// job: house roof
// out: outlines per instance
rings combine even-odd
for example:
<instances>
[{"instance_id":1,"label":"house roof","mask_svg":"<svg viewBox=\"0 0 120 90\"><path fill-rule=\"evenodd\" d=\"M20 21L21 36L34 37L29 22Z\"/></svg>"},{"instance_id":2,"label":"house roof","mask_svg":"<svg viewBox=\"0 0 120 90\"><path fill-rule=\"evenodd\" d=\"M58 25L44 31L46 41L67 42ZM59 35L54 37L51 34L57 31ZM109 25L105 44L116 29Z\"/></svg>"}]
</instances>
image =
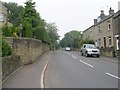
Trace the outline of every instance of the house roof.
<instances>
[{"instance_id":1,"label":"house roof","mask_svg":"<svg viewBox=\"0 0 120 90\"><path fill-rule=\"evenodd\" d=\"M84 29L83 33L91 28L95 26L96 25L93 25L91 26L85 30Z\"/></svg>"},{"instance_id":2,"label":"house roof","mask_svg":"<svg viewBox=\"0 0 120 90\"><path fill-rule=\"evenodd\" d=\"M114 14L113 18L115 18L119 16L120 16L120 10Z\"/></svg>"}]
</instances>

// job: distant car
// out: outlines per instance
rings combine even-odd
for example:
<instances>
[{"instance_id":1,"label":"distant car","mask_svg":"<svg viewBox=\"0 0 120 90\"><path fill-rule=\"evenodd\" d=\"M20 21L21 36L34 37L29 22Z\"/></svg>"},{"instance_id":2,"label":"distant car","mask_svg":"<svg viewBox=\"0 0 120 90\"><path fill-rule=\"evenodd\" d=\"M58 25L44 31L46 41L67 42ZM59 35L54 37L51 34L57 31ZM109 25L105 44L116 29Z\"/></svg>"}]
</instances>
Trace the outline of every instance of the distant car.
<instances>
[{"instance_id":1,"label":"distant car","mask_svg":"<svg viewBox=\"0 0 120 90\"><path fill-rule=\"evenodd\" d=\"M70 47L66 47L65 50L66 51L71 51Z\"/></svg>"},{"instance_id":2,"label":"distant car","mask_svg":"<svg viewBox=\"0 0 120 90\"><path fill-rule=\"evenodd\" d=\"M100 55L100 50L98 49L97 48L94 44L83 44L83 45L80 51L82 56L85 55L86 57L96 55L98 58Z\"/></svg>"}]
</instances>

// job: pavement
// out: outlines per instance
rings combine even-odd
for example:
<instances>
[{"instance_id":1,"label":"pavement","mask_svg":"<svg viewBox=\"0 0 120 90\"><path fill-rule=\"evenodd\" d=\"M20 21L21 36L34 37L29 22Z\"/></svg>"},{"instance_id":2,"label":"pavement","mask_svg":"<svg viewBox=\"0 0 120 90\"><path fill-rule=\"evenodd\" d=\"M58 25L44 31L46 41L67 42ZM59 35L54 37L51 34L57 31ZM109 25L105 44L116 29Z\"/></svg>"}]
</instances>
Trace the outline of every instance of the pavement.
<instances>
[{"instance_id":1,"label":"pavement","mask_svg":"<svg viewBox=\"0 0 120 90\"><path fill-rule=\"evenodd\" d=\"M27 65L26 65L21 68L15 73L8 78L3 84L2 87L5 88L41 88L41 82L40 84L41 79L41 75L44 67L47 61L48 57L49 56L51 52L47 52L45 53L38 58L33 64Z\"/></svg>"},{"instance_id":2,"label":"pavement","mask_svg":"<svg viewBox=\"0 0 120 90\"><path fill-rule=\"evenodd\" d=\"M58 51L50 52L52 51L44 53L43 55L39 57L35 63L28 65L24 66L20 69L14 74L9 77L3 84L3 88L41 88L41 75L44 75L44 87L47 88L118 88L118 80L120 80L120 79L118 76L118 65L117 61L113 60L112 58L102 57L98 58L94 57L89 57L81 56L79 52L74 52L70 51L70 52L59 50ZM47 60L49 60L49 61L47 68L44 74L42 74L44 68L46 64ZM49 59L48 58L49 56Z\"/></svg>"}]
</instances>

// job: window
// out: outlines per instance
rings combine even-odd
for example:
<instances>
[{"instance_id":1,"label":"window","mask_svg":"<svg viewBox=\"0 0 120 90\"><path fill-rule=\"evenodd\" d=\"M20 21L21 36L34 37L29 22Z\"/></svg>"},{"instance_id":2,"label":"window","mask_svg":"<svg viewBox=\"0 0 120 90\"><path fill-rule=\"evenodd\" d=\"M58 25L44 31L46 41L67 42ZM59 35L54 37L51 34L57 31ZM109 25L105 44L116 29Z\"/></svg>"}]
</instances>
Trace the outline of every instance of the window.
<instances>
[{"instance_id":1,"label":"window","mask_svg":"<svg viewBox=\"0 0 120 90\"><path fill-rule=\"evenodd\" d=\"M1 22L4 21L4 14L2 13L0 13L0 20Z\"/></svg>"},{"instance_id":2,"label":"window","mask_svg":"<svg viewBox=\"0 0 120 90\"><path fill-rule=\"evenodd\" d=\"M91 36L93 36L92 30L90 30Z\"/></svg>"},{"instance_id":3,"label":"window","mask_svg":"<svg viewBox=\"0 0 120 90\"><path fill-rule=\"evenodd\" d=\"M108 30L111 30L111 25L112 24L108 23Z\"/></svg>"},{"instance_id":4,"label":"window","mask_svg":"<svg viewBox=\"0 0 120 90\"><path fill-rule=\"evenodd\" d=\"M101 45L101 39L98 39L99 48Z\"/></svg>"},{"instance_id":5,"label":"window","mask_svg":"<svg viewBox=\"0 0 120 90\"><path fill-rule=\"evenodd\" d=\"M102 33L101 32L100 27L98 27L98 34Z\"/></svg>"},{"instance_id":6,"label":"window","mask_svg":"<svg viewBox=\"0 0 120 90\"><path fill-rule=\"evenodd\" d=\"M112 40L111 36L108 37L109 45L112 45Z\"/></svg>"}]
</instances>

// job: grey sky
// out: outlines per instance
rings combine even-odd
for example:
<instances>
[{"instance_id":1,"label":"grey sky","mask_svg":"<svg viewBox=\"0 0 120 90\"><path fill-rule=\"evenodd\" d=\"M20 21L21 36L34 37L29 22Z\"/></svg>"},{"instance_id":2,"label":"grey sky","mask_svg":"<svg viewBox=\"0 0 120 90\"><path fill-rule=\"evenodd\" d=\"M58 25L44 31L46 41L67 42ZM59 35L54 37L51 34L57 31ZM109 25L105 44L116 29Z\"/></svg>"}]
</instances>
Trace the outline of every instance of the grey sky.
<instances>
[{"instance_id":1,"label":"grey sky","mask_svg":"<svg viewBox=\"0 0 120 90\"><path fill-rule=\"evenodd\" d=\"M97 18L100 14L100 10L104 10L105 14L108 14L108 11L111 6L115 11L116 13L118 10L118 3L120 0L32 0L36 2L36 8L38 12L39 12L41 17L47 21L48 23L51 22L56 22L57 27L58 25L59 32L58 30L59 35L63 37L65 33L71 31L71 30L75 30L82 31L86 29L92 25L93 25L93 19ZM11 2L15 2L19 4L20 5L24 5L23 3L27 1L25 0L3 0L1 1Z\"/></svg>"}]
</instances>

